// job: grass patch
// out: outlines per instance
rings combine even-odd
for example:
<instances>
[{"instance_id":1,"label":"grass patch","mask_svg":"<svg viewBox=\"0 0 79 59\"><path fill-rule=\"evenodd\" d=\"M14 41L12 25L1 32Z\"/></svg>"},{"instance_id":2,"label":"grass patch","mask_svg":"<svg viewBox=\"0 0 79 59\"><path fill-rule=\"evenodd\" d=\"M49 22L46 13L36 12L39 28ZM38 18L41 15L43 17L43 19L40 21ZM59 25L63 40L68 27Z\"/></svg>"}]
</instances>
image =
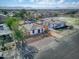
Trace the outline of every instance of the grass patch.
<instances>
[{"instance_id":1,"label":"grass patch","mask_svg":"<svg viewBox=\"0 0 79 59\"><path fill-rule=\"evenodd\" d=\"M66 22L68 22L70 24L75 25L79 25L79 18L74 18L68 17L70 18L67 18Z\"/></svg>"}]
</instances>

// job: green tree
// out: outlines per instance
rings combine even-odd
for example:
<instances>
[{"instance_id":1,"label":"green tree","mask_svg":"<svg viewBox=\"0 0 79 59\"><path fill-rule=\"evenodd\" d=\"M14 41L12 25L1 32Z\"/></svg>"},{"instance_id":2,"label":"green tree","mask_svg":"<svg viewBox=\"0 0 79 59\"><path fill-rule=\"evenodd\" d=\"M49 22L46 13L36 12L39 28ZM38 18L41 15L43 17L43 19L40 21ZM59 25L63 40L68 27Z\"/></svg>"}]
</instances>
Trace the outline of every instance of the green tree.
<instances>
[{"instance_id":1,"label":"green tree","mask_svg":"<svg viewBox=\"0 0 79 59\"><path fill-rule=\"evenodd\" d=\"M1 11L4 13L2 14L7 15L8 13L6 9L5 9Z\"/></svg>"},{"instance_id":2,"label":"green tree","mask_svg":"<svg viewBox=\"0 0 79 59\"><path fill-rule=\"evenodd\" d=\"M27 54L26 48L28 48L30 51L31 50L35 48L30 48L30 49L28 47L28 45L24 42L25 40L25 35L23 33L22 29L19 29L19 20L16 19L18 18L13 18L13 17L7 20L9 21L5 23L8 25L10 25L8 26L12 28L11 29L13 32L13 34L15 41L17 49L19 50L21 55L22 55L22 59L28 58L23 56L25 56L25 54L26 52ZM31 56L32 56L31 58L34 58L33 57L34 56L31 54L33 54L33 51L30 55L29 53L30 56L29 57L28 55L29 59L30 57ZM27 57L27 55L26 53L26 55ZM35 54L35 51L34 52Z\"/></svg>"},{"instance_id":3,"label":"green tree","mask_svg":"<svg viewBox=\"0 0 79 59\"><path fill-rule=\"evenodd\" d=\"M15 17L7 17L6 21L5 22L9 27L11 29L11 31L14 26L14 23L17 27L19 23L19 19Z\"/></svg>"},{"instance_id":4,"label":"green tree","mask_svg":"<svg viewBox=\"0 0 79 59\"><path fill-rule=\"evenodd\" d=\"M57 17L59 15L56 13L55 12L53 16Z\"/></svg>"},{"instance_id":5,"label":"green tree","mask_svg":"<svg viewBox=\"0 0 79 59\"><path fill-rule=\"evenodd\" d=\"M22 31L22 30L19 29L19 22L20 20L18 18L14 17L8 17L5 23L6 23L13 32L13 35L15 39L15 41L23 41L25 36L24 35Z\"/></svg>"},{"instance_id":6,"label":"green tree","mask_svg":"<svg viewBox=\"0 0 79 59\"><path fill-rule=\"evenodd\" d=\"M20 17L18 18L24 19L26 15L26 11L27 10L23 9L19 11L14 13L14 17Z\"/></svg>"}]
</instances>

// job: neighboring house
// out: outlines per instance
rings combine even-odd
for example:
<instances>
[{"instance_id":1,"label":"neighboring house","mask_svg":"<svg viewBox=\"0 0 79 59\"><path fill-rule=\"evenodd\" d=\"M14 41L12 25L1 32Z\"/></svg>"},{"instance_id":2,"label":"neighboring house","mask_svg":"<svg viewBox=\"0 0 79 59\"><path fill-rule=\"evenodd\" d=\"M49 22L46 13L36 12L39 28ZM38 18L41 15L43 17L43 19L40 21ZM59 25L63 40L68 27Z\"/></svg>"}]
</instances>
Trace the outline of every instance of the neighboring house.
<instances>
[{"instance_id":1,"label":"neighboring house","mask_svg":"<svg viewBox=\"0 0 79 59\"><path fill-rule=\"evenodd\" d=\"M6 17L6 15L0 14L0 23L3 23L5 21Z\"/></svg>"},{"instance_id":2,"label":"neighboring house","mask_svg":"<svg viewBox=\"0 0 79 59\"><path fill-rule=\"evenodd\" d=\"M7 15L8 16L12 16L10 17L14 16L14 13L13 12L9 12Z\"/></svg>"},{"instance_id":3,"label":"neighboring house","mask_svg":"<svg viewBox=\"0 0 79 59\"><path fill-rule=\"evenodd\" d=\"M4 36L9 35L13 34L12 33L9 28L9 26L8 28L6 24L0 24L0 36L6 35Z\"/></svg>"},{"instance_id":4,"label":"neighboring house","mask_svg":"<svg viewBox=\"0 0 79 59\"><path fill-rule=\"evenodd\" d=\"M0 24L0 45L3 43L1 42L6 43L14 41L13 40L12 30L11 32L9 28L9 26L8 28L6 24Z\"/></svg>"},{"instance_id":5,"label":"neighboring house","mask_svg":"<svg viewBox=\"0 0 79 59\"><path fill-rule=\"evenodd\" d=\"M24 21L25 24L29 24L37 22L37 20L35 19L29 19Z\"/></svg>"},{"instance_id":6,"label":"neighboring house","mask_svg":"<svg viewBox=\"0 0 79 59\"><path fill-rule=\"evenodd\" d=\"M47 19L49 20L44 19L42 20L43 22L43 26L47 26L48 28L48 30L56 29L60 29L68 27L67 26L65 22L59 20Z\"/></svg>"},{"instance_id":7,"label":"neighboring house","mask_svg":"<svg viewBox=\"0 0 79 59\"><path fill-rule=\"evenodd\" d=\"M39 25L35 23L30 23L32 24L25 24L21 26L20 25L20 29L22 29L24 27L26 31L27 35L35 35L40 34L45 32L45 28L41 25ZM25 31L24 30L24 32L25 32Z\"/></svg>"},{"instance_id":8,"label":"neighboring house","mask_svg":"<svg viewBox=\"0 0 79 59\"><path fill-rule=\"evenodd\" d=\"M64 23L66 22L52 22L54 23L49 23L48 27L49 29L50 30L55 29L59 29L66 28L68 26Z\"/></svg>"},{"instance_id":9,"label":"neighboring house","mask_svg":"<svg viewBox=\"0 0 79 59\"><path fill-rule=\"evenodd\" d=\"M34 35L41 34L48 30L51 31L49 30L57 29L61 29L67 27L67 24L66 26L65 22L57 20L49 20L51 19L47 20L43 19L45 20L41 20L36 22L32 22L28 21L24 22L24 24L23 24L18 28L22 29L25 34L27 33L27 35Z\"/></svg>"}]
</instances>

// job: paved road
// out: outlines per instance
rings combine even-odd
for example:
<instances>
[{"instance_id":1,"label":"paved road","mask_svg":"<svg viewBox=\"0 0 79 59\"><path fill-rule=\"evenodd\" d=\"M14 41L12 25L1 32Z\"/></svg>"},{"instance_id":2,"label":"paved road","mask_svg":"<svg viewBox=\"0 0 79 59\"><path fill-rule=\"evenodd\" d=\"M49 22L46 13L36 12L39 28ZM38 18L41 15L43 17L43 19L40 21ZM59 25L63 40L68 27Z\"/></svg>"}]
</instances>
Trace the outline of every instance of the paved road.
<instances>
[{"instance_id":1,"label":"paved road","mask_svg":"<svg viewBox=\"0 0 79 59\"><path fill-rule=\"evenodd\" d=\"M79 59L79 32L78 32L76 33L75 33L69 36L70 37L63 38L63 39L62 43L61 41L56 42L58 43L58 46L54 48L53 47L48 49L46 49L38 53L34 59ZM52 43L51 46L53 46ZM66 41L66 39L67 39L67 40Z\"/></svg>"}]
</instances>

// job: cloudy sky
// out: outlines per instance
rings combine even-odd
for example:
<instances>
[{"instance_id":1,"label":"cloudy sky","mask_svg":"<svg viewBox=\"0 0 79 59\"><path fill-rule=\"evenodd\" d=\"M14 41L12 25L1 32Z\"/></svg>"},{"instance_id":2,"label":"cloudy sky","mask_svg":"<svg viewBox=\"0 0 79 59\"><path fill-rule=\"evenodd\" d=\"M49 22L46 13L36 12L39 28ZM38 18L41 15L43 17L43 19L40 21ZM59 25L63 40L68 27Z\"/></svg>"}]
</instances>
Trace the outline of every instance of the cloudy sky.
<instances>
[{"instance_id":1,"label":"cloudy sky","mask_svg":"<svg viewBox=\"0 0 79 59\"><path fill-rule=\"evenodd\" d=\"M78 8L79 4L79 0L1 0L0 2L0 6L13 7L26 7L39 8L73 8L71 7L75 8Z\"/></svg>"}]
</instances>

